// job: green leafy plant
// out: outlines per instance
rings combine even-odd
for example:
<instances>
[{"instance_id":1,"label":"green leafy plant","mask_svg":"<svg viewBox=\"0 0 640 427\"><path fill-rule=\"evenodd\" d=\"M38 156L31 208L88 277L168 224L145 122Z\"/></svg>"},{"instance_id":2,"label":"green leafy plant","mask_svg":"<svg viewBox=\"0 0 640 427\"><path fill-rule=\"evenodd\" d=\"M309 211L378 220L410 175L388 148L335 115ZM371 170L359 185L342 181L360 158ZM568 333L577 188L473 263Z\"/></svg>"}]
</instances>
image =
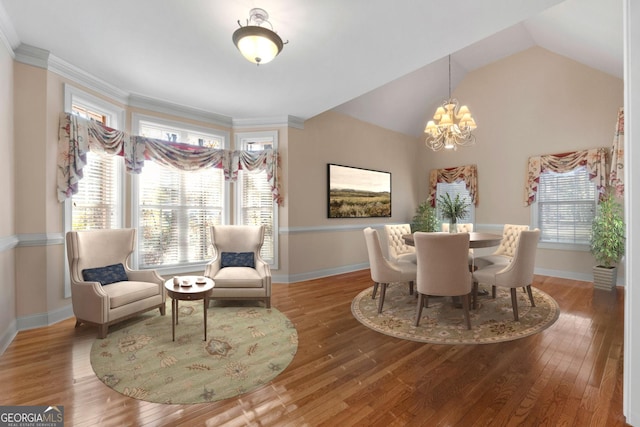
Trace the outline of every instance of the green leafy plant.
<instances>
[{"instance_id":1,"label":"green leafy plant","mask_svg":"<svg viewBox=\"0 0 640 427\"><path fill-rule=\"evenodd\" d=\"M436 210L426 201L419 205L413 218L412 217L411 230L413 232L419 231L424 232L434 232L438 230L439 226L439 222L436 214Z\"/></svg>"},{"instance_id":2,"label":"green leafy plant","mask_svg":"<svg viewBox=\"0 0 640 427\"><path fill-rule=\"evenodd\" d=\"M446 194L440 196L439 200L443 219L448 219L453 222L457 222L457 220L464 218L469 212L469 205L464 198L462 198L458 193L453 200L448 193L444 193Z\"/></svg>"},{"instance_id":3,"label":"green leafy plant","mask_svg":"<svg viewBox=\"0 0 640 427\"><path fill-rule=\"evenodd\" d=\"M600 267L613 268L620 260L624 254L625 246L625 229L624 218L621 205L616 200L611 192L607 192L598 205L597 211L592 223L592 232L590 245L591 251Z\"/></svg>"}]
</instances>

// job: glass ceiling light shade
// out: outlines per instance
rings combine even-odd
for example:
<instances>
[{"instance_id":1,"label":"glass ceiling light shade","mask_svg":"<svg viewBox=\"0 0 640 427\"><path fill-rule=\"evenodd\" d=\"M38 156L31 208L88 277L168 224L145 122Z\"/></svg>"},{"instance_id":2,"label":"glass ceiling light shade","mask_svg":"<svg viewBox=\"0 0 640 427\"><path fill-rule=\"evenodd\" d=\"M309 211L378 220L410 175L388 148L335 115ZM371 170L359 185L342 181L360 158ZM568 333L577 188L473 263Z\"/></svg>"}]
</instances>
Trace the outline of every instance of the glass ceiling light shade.
<instances>
[{"instance_id":1,"label":"glass ceiling light shade","mask_svg":"<svg viewBox=\"0 0 640 427\"><path fill-rule=\"evenodd\" d=\"M435 151L442 149L456 150L458 146L469 146L475 144L475 136L470 132L477 128L476 124L468 107L464 105L460 107L457 100L451 98L451 63L449 54L449 99L443 102L442 106L438 107L434 115L432 120L427 123L424 131L427 135L425 141L426 146Z\"/></svg>"},{"instance_id":2,"label":"glass ceiling light shade","mask_svg":"<svg viewBox=\"0 0 640 427\"><path fill-rule=\"evenodd\" d=\"M238 49L247 60L258 65L267 63L274 59L282 50L284 44L282 40L272 29L262 26L265 22L271 26L271 24L268 20L269 14L264 10L259 8L255 8L250 10L250 16L244 28L238 20L239 28L233 34L232 38L234 43Z\"/></svg>"}]
</instances>

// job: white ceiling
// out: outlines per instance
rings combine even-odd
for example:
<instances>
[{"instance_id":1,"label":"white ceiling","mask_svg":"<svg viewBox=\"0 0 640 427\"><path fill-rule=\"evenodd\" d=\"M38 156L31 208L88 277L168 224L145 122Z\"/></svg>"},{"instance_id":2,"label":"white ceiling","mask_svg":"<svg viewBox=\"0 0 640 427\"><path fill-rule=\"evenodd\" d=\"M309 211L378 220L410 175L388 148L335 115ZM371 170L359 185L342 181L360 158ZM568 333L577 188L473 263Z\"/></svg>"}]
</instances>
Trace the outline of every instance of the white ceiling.
<instances>
[{"instance_id":1,"label":"white ceiling","mask_svg":"<svg viewBox=\"0 0 640 427\"><path fill-rule=\"evenodd\" d=\"M304 120L331 109L410 135L421 135L426 121L437 104L448 95L447 55L452 53L452 86L457 85L465 73L504 57L536 45L621 78L623 65L622 0L459 0L454 3L431 0L237 0L0 0L0 36L15 50L21 44L35 46L122 90L126 94L169 102L240 120L293 116ZM244 24L252 7L267 9L274 29L288 44L272 63L256 66L245 60L230 41L239 19Z\"/></svg>"}]
</instances>

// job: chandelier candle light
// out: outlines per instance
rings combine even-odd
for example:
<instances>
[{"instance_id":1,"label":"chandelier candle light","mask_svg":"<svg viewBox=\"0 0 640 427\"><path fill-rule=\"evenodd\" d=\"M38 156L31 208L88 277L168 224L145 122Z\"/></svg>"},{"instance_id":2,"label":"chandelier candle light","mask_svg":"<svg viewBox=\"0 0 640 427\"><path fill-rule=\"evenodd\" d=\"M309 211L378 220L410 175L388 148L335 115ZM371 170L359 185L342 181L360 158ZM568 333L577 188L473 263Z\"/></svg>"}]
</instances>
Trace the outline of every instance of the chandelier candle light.
<instances>
[{"instance_id":1,"label":"chandelier candle light","mask_svg":"<svg viewBox=\"0 0 640 427\"><path fill-rule=\"evenodd\" d=\"M233 33L232 40L238 49L246 59L258 65L267 63L274 59L282 50L284 44L281 38L272 29L262 26L265 23L272 27L268 19L270 15L263 9L255 8L250 10L250 16L245 27L242 26L238 19L239 28Z\"/></svg>"},{"instance_id":2,"label":"chandelier candle light","mask_svg":"<svg viewBox=\"0 0 640 427\"><path fill-rule=\"evenodd\" d=\"M451 99L451 55L449 55L449 99L443 102L442 106L438 107L433 117L434 120L428 122L424 131L427 135L425 141L426 146L430 148L434 151L438 151L443 148L451 150L456 150L458 146L469 146L475 144L475 136L470 132L477 127L469 109L466 105L459 107L458 99Z\"/></svg>"}]
</instances>

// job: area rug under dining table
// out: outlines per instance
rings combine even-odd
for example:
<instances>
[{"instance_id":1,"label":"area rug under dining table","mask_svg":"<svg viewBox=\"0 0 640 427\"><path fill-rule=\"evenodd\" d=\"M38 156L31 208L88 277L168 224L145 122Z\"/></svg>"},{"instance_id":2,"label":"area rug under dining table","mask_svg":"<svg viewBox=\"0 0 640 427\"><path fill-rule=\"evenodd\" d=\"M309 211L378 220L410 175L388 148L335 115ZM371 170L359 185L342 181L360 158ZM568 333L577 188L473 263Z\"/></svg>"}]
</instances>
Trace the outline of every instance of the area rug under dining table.
<instances>
[{"instance_id":1,"label":"area rug under dining table","mask_svg":"<svg viewBox=\"0 0 640 427\"><path fill-rule=\"evenodd\" d=\"M429 308L424 308L419 327L414 326L417 300L414 295L409 295L408 286L404 283L396 283L388 286L382 314L377 314L379 294L372 300L372 287L364 290L357 295L352 302L351 309L354 317L364 325L380 333L399 338L421 342L440 344L486 344L513 340L529 336L542 331L552 325L558 318L560 312L558 304L551 296L536 288L532 287L536 307L531 307L528 297L521 289L517 290L519 321L514 321L509 289L498 287L495 300L490 295L479 297L477 310L470 310L472 329L468 330L465 325L463 311L454 304L451 297L429 297ZM480 291L488 291L481 286Z\"/></svg>"},{"instance_id":2,"label":"area rug under dining table","mask_svg":"<svg viewBox=\"0 0 640 427\"><path fill-rule=\"evenodd\" d=\"M297 350L298 336L295 327L287 317L275 308L267 309L252 301L231 302L213 301L207 312L208 325L207 340L203 341L203 305L201 301L191 302L180 301L179 323L176 327L176 339L172 342L170 306L170 300L167 305L167 315L162 316L155 310L110 327L108 336L104 339L96 339L90 353L91 365L98 378L109 387L129 397L152 402L175 404L192 404L216 401L246 393L265 385L283 371L291 362Z\"/></svg>"}]
</instances>

